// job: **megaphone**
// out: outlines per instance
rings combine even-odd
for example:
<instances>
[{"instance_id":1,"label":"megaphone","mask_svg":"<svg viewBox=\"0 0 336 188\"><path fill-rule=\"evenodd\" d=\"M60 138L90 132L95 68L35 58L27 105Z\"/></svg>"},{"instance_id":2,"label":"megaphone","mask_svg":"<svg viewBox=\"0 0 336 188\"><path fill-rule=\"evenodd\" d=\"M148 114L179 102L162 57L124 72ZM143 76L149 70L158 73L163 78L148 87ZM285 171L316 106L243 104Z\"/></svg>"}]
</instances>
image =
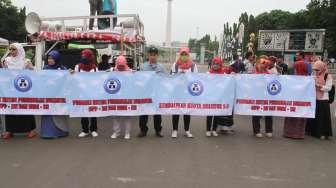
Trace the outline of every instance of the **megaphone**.
<instances>
[{"instance_id":1,"label":"megaphone","mask_svg":"<svg viewBox=\"0 0 336 188\"><path fill-rule=\"evenodd\" d=\"M33 34L34 34L40 31L42 24L41 20L38 14L34 12L32 12L28 14L25 21L25 27L28 33Z\"/></svg>"},{"instance_id":2,"label":"megaphone","mask_svg":"<svg viewBox=\"0 0 336 188\"><path fill-rule=\"evenodd\" d=\"M34 34L41 31L61 31L63 30L63 26L59 24L53 25L52 25L48 23L42 22L38 14L34 12L32 12L28 14L25 21L25 25L26 29L29 34Z\"/></svg>"}]
</instances>

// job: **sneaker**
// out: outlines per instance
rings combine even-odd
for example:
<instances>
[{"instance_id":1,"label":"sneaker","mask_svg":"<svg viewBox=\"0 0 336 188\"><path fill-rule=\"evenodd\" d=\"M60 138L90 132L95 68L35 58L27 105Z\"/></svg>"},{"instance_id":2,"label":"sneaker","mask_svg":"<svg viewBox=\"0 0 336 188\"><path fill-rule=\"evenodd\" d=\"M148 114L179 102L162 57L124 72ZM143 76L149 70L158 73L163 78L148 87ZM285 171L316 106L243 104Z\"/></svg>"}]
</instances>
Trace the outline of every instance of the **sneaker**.
<instances>
[{"instance_id":1,"label":"sneaker","mask_svg":"<svg viewBox=\"0 0 336 188\"><path fill-rule=\"evenodd\" d=\"M91 132L92 137L95 137L93 138L98 137L98 133L96 131L92 131L94 132Z\"/></svg>"},{"instance_id":2,"label":"sneaker","mask_svg":"<svg viewBox=\"0 0 336 188\"><path fill-rule=\"evenodd\" d=\"M190 131L186 131L185 133L188 138L193 138L193 136Z\"/></svg>"},{"instance_id":3,"label":"sneaker","mask_svg":"<svg viewBox=\"0 0 336 188\"><path fill-rule=\"evenodd\" d=\"M14 136L9 132L5 132L2 137L3 139L7 140L12 138Z\"/></svg>"},{"instance_id":4,"label":"sneaker","mask_svg":"<svg viewBox=\"0 0 336 188\"><path fill-rule=\"evenodd\" d=\"M273 134L271 133L266 133L266 137L271 138L273 137Z\"/></svg>"},{"instance_id":5,"label":"sneaker","mask_svg":"<svg viewBox=\"0 0 336 188\"><path fill-rule=\"evenodd\" d=\"M115 133L114 132L111 136L112 139L114 139L118 138L119 134Z\"/></svg>"},{"instance_id":6,"label":"sneaker","mask_svg":"<svg viewBox=\"0 0 336 188\"><path fill-rule=\"evenodd\" d=\"M258 138L263 138L263 135L260 133L258 133L254 135Z\"/></svg>"},{"instance_id":7,"label":"sneaker","mask_svg":"<svg viewBox=\"0 0 336 188\"><path fill-rule=\"evenodd\" d=\"M130 133L126 133L124 137L124 139L129 140L130 138Z\"/></svg>"},{"instance_id":8,"label":"sneaker","mask_svg":"<svg viewBox=\"0 0 336 188\"><path fill-rule=\"evenodd\" d=\"M212 134L214 137L218 137L218 133L216 131L212 131Z\"/></svg>"},{"instance_id":9,"label":"sneaker","mask_svg":"<svg viewBox=\"0 0 336 188\"><path fill-rule=\"evenodd\" d=\"M83 138L89 135L89 133L81 132L78 136L79 138Z\"/></svg>"},{"instance_id":10,"label":"sneaker","mask_svg":"<svg viewBox=\"0 0 336 188\"><path fill-rule=\"evenodd\" d=\"M211 137L211 132L209 131L207 131L206 134L207 137Z\"/></svg>"},{"instance_id":11,"label":"sneaker","mask_svg":"<svg viewBox=\"0 0 336 188\"><path fill-rule=\"evenodd\" d=\"M177 138L177 132L178 131L174 130L173 129L171 137L173 138Z\"/></svg>"}]
</instances>

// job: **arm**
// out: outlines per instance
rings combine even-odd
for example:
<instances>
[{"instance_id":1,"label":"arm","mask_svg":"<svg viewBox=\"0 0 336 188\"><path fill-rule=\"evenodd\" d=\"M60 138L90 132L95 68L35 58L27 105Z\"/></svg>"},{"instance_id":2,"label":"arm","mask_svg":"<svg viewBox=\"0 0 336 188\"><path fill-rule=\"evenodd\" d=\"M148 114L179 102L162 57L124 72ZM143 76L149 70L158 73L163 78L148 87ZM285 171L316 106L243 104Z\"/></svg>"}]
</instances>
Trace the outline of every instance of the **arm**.
<instances>
[{"instance_id":1,"label":"arm","mask_svg":"<svg viewBox=\"0 0 336 188\"><path fill-rule=\"evenodd\" d=\"M325 92L329 92L332 88L332 82L333 80L331 75L329 73L327 80L326 79L326 84L323 86L322 86L320 90Z\"/></svg>"}]
</instances>

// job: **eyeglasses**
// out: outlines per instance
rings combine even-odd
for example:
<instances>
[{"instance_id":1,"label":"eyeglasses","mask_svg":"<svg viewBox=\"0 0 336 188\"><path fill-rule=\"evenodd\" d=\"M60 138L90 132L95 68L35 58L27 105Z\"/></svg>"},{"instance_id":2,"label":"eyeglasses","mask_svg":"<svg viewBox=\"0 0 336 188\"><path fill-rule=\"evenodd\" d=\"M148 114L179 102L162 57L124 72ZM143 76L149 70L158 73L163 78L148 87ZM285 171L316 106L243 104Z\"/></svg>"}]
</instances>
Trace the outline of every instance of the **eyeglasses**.
<instances>
[{"instance_id":1,"label":"eyeglasses","mask_svg":"<svg viewBox=\"0 0 336 188\"><path fill-rule=\"evenodd\" d=\"M313 69L313 71L317 72L321 71L318 69Z\"/></svg>"}]
</instances>

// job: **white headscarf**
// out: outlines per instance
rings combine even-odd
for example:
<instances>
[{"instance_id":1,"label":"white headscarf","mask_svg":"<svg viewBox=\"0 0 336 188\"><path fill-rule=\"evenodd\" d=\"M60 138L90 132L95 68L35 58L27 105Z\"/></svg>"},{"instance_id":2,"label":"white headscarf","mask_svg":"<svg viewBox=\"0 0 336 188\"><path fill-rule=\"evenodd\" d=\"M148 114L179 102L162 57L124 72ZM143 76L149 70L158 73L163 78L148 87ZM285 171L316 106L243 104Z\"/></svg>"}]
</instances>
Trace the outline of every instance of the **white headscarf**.
<instances>
[{"instance_id":1,"label":"white headscarf","mask_svg":"<svg viewBox=\"0 0 336 188\"><path fill-rule=\"evenodd\" d=\"M5 59L5 64L8 69L25 69L26 64L24 63L26 62L25 57L25 53L24 49L22 45L18 43L14 43L10 45L15 47L17 50L17 56L13 57L14 56L10 56Z\"/></svg>"}]
</instances>

